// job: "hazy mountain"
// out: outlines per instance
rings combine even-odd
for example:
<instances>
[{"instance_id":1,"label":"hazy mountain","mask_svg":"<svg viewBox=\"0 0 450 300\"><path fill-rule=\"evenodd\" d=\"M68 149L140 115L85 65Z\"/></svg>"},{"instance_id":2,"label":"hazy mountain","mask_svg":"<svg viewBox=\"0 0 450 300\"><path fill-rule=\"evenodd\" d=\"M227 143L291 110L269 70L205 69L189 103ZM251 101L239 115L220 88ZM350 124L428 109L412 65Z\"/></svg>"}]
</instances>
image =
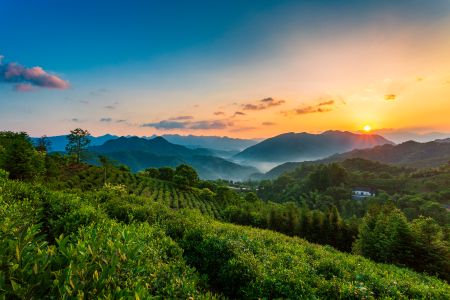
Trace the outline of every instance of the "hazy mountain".
<instances>
[{"instance_id":1,"label":"hazy mountain","mask_svg":"<svg viewBox=\"0 0 450 300\"><path fill-rule=\"evenodd\" d=\"M184 136L175 134L173 135L166 135L161 136L167 140L172 143L182 145L191 148L208 148L216 150L227 151L241 151L245 149L258 143L261 140L249 139L243 139L226 137L214 136L198 136L190 135Z\"/></svg>"},{"instance_id":2,"label":"hazy mountain","mask_svg":"<svg viewBox=\"0 0 450 300\"><path fill-rule=\"evenodd\" d=\"M207 149L191 149L184 146L174 144L169 142L164 137L158 137L150 139L135 137L121 137L113 140L110 140L99 146L90 147L90 151L94 153L105 155L114 160L129 166L132 171L139 171L151 167L161 167L166 166L175 167L183 163L189 164L196 169L202 179L217 179L240 180L248 178L252 174L258 171L256 168L240 165L215 156Z\"/></svg>"},{"instance_id":3,"label":"hazy mountain","mask_svg":"<svg viewBox=\"0 0 450 300\"><path fill-rule=\"evenodd\" d=\"M182 157L198 155L213 155L208 149L191 149L184 146L171 143L162 137L156 137L151 139L147 139L133 136L131 137L122 137L112 140L107 141L103 144L95 147L90 147L91 151L95 152L104 153L128 151L138 151L145 152L160 156L177 156Z\"/></svg>"},{"instance_id":4,"label":"hazy mountain","mask_svg":"<svg viewBox=\"0 0 450 300\"><path fill-rule=\"evenodd\" d=\"M320 134L300 133L286 133L265 140L257 144L246 149L233 157L235 160L252 163L280 163L298 161L314 160L324 158L333 154L345 152L354 149L369 148L374 146L393 143L383 137L378 135L356 134L350 132L332 131L327 131Z\"/></svg>"},{"instance_id":5,"label":"hazy mountain","mask_svg":"<svg viewBox=\"0 0 450 300\"><path fill-rule=\"evenodd\" d=\"M396 143L401 143L412 140L414 141L423 143L433 141L437 139L444 139L450 137L450 133L441 132L437 132L417 133L417 132L398 129L382 129L380 130L376 130L376 133L383 136L388 139Z\"/></svg>"},{"instance_id":6,"label":"hazy mountain","mask_svg":"<svg viewBox=\"0 0 450 300\"><path fill-rule=\"evenodd\" d=\"M450 161L450 139L438 140L426 143L421 143L413 141L409 141L398 145L392 145L388 144L367 149L359 149L340 154L333 155L327 158L315 161L299 162L288 162L280 165L263 174L257 174L251 177L256 180L267 179L273 179L300 166L301 164L322 163L339 162L354 158L360 158L368 160L375 161L387 164L399 165L407 167L421 168L436 167L446 163Z\"/></svg>"},{"instance_id":7,"label":"hazy mountain","mask_svg":"<svg viewBox=\"0 0 450 300\"><path fill-rule=\"evenodd\" d=\"M65 147L67 144L67 140L66 135L62 135L58 136L51 136L46 138L51 142L50 149L50 151L58 152L63 151L65 151ZM110 140L118 138L119 137L114 135L108 134L96 137L92 136L89 137L91 141L90 145L93 146L101 145L106 142ZM33 143L37 143L40 138L36 137L32 137L31 139Z\"/></svg>"},{"instance_id":8,"label":"hazy mountain","mask_svg":"<svg viewBox=\"0 0 450 300\"><path fill-rule=\"evenodd\" d=\"M436 167L449 162L450 160L450 143L434 141L433 142L421 143L413 141L409 141L398 145L387 145L379 146L369 149L354 150L346 153L334 155L321 161L326 162L341 161L350 158L360 158L387 163L419 168Z\"/></svg>"}]
</instances>

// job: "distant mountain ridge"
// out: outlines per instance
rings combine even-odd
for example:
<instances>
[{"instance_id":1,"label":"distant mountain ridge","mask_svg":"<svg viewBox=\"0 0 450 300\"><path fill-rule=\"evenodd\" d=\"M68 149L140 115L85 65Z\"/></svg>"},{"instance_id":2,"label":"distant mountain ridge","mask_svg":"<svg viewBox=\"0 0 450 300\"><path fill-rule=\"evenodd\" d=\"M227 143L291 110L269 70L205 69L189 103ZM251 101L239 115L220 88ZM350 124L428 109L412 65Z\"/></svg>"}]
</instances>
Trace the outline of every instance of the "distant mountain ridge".
<instances>
[{"instance_id":1,"label":"distant mountain ridge","mask_svg":"<svg viewBox=\"0 0 450 300\"><path fill-rule=\"evenodd\" d=\"M260 142L262 140L254 139L248 139L232 138L224 136L202 136L186 135L186 136L175 134L171 135L167 134L161 136L171 143L182 145L191 148L206 148L224 151L241 151Z\"/></svg>"},{"instance_id":2,"label":"distant mountain ridge","mask_svg":"<svg viewBox=\"0 0 450 300\"><path fill-rule=\"evenodd\" d=\"M50 151L55 152L64 152L67 144L67 135L61 135L57 136L50 136L46 138L51 142L50 148ZM90 145L93 146L101 145L106 142L110 140L118 138L118 136L109 134L104 134L106 135L98 136L99 137L91 136L89 137L90 141ZM38 137L31 137L31 140L34 144L38 142L40 138Z\"/></svg>"},{"instance_id":3,"label":"distant mountain ridge","mask_svg":"<svg viewBox=\"0 0 450 300\"><path fill-rule=\"evenodd\" d=\"M257 144L260 140L256 139L246 139L232 138L225 136L203 136L170 134L166 134L161 136L171 143L181 145L190 148L205 148L215 150L214 152L223 156L231 156L250 146ZM66 135L59 135L57 136L51 136L47 137L51 144L51 151L65 151L65 147L67 143ZM90 136L91 146L98 146L110 140L119 138L119 136L110 134L106 134L98 137ZM158 136L154 135L152 136L144 136L143 139L153 139ZM35 144L39 139L39 137L31 137L32 140ZM129 135L128 137L137 137L135 136Z\"/></svg>"},{"instance_id":4,"label":"distant mountain ridge","mask_svg":"<svg viewBox=\"0 0 450 300\"><path fill-rule=\"evenodd\" d=\"M206 149L192 149L171 143L162 137L157 137L150 139L135 137L121 137L116 139L110 140L99 146L94 146L89 148L90 152L107 156L112 159L129 166L131 170L135 172L152 167L161 167L166 166L171 167L175 167L183 163L189 164L196 169L202 179L215 179L242 180L248 178L251 174L259 172L257 169L249 166L243 166L218 157L213 156L213 153Z\"/></svg>"},{"instance_id":5,"label":"distant mountain ridge","mask_svg":"<svg viewBox=\"0 0 450 300\"><path fill-rule=\"evenodd\" d=\"M265 140L257 144L246 149L233 157L236 161L255 162L265 162L282 163L296 161L317 160L338 153L346 152L355 149L372 147L385 144L394 144L380 135L364 134L357 134L349 132L337 131L326 131L320 134L312 134L304 132L300 133L294 133L292 132L279 135Z\"/></svg>"},{"instance_id":6,"label":"distant mountain ridge","mask_svg":"<svg viewBox=\"0 0 450 300\"><path fill-rule=\"evenodd\" d=\"M251 177L254 179L274 179L282 174L293 170L303 164L313 164L322 163L341 162L349 159L358 158L374 161L386 164L398 165L407 167L418 168L424 168L437 167L450 162L450 139L446 139L423 143L412 141L405 142L397 145L392 145L388 144L366 149L358 149L340 154L336 154L321 160L301 162L287 162L278 166L263 174L257 174Z\"/></svg>"},{"instance_id":7,"label":"distant mountain ridge","mask_svg":"<svg viewBox=\"0 0 450 300\"><path fill-rule=\"evenodd\" d=\"M321 161L328 162L341 161L350 158L360 158L391 164L420 168L437 167L450 161L450 143L447 141L434 141L425 143L421 143L413 141L409 141L396 145L385 145L379 146L369 149L361 149L355 150L345 153L334 155Z\"/></svg>"}]
</instances>

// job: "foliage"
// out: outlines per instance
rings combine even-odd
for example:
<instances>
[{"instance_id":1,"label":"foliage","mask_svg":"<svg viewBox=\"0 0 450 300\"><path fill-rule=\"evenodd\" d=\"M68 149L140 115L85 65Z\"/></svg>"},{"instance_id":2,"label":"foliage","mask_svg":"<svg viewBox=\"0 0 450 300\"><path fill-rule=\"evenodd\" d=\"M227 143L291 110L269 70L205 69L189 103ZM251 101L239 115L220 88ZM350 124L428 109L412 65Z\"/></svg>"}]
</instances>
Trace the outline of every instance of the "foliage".
<instances>
[{"instance_id":1,"label":"foliage","mask_svg":"<svg viewBox=\"0 0 450 300\"><path fill-rule=\"evenodd\" d=\"M84 157L86 153L87 147L90 142L90 133L86 130L79 128L70 131L70 133L67 137L68 142L66 146L66 150L69 155L74 155L76 163L80 163Z\"/></svg>"},{"instance_id":2,"label":"foliage","mask_svg":"<svg viewBox=\"0 0 450 300\"><path fill-rule=\"evenodd\" d=\"M39 152L34 149L27 134L23 132L19 133L9 132L0 132L0 168L1 168L9 172L9 177L12 179L26 180L30 181L39 179L43 174L45 170L44 166L45 154Z\"/></svg>"},{"instance_id":3,"label":"foliage","mask_svg":"<svg viewBox=\"0 0 450 300\"><path fill-rule=\"evenodd\" d=\"M354 244L354 251L359 254L379 262L390 263L407 266L419 271L424 271L430 274L435 274L449 281L450 267L450 245L445 241L442 229L432 218L420 217L409 224L403 213L391 204L387 204L382 207L373 207L364 218L359 231L358 238Z\"/></svg>"}]
</instances>

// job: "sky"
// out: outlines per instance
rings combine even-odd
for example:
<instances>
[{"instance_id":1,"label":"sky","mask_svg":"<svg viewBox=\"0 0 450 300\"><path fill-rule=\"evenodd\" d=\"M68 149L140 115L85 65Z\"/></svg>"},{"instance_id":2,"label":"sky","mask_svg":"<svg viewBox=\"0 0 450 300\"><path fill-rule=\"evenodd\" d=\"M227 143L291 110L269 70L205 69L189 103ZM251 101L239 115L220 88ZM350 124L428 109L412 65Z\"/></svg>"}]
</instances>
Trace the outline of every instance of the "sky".
<instances>
[{"instance_id":1,"label":"sky","mask_svg":"<svg viewBox=\"0 0 450 300\"><path fill-rule=\"evenodd\" d=\"M358 132L368 124L378 133L394 138L398 141L429 136L439 137L450 131L450 0L284 1L230 1L174 1L0 0L0 130L26 131L32 136L65 134L76 126L87 129L94 135L106 134L131 135L174 134L215 135L248 138L264 138L287 132L319 132L332 129Z\"/></svg>"}]
</instances>

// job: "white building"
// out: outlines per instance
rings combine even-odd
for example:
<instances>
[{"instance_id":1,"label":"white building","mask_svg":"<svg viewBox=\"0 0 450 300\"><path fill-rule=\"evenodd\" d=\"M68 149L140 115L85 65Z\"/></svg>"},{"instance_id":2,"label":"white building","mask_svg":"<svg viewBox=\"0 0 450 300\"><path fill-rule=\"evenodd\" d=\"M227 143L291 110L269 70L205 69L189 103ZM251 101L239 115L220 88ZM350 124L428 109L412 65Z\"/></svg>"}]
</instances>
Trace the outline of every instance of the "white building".
<instances>
[{"instance_id":1,"label":"white building","mask_svg":"<svg viewBox=\"0 0 450 300\"><path fill-rule=\"evenodd\" d=\"M352 191L352 197L354 200L358 200L365 199L365 198L375 196L375 192L370 188L364 187L354 187Z\"/></svg>"}]
</instances>

